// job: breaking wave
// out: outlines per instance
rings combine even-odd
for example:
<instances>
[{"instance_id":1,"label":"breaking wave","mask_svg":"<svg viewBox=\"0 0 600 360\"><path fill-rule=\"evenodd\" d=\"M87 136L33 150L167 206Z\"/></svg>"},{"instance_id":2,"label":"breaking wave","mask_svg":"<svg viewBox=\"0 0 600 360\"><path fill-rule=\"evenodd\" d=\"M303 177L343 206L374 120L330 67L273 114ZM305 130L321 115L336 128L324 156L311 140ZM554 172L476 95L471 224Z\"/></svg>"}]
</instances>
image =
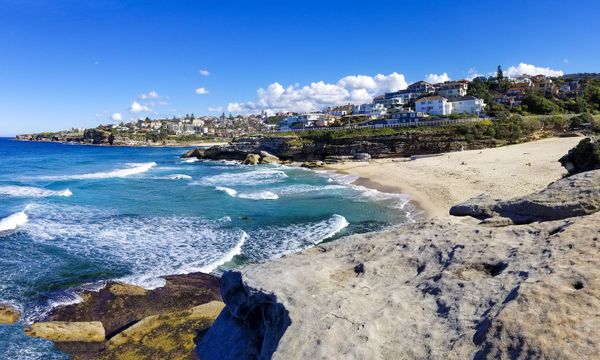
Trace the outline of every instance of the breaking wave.
<instances>
[{"instance_id":1,"label":"breaking wave","mask_svg":"<svg viewBox=\"0 0 600 360\"><path fill-rule=\"evenodd\" d=\"M8 186L0 186L0 196L19 197L44 197L59 196L68 197L72 195L72 192L68 188L63 190L51 190L42 188L26 186L6 185Z\"/></svg>"},{"instance_id":2,"label":"breaking wave","mask_svg":"<svg viewBox=\"0 0 600 360\"><path fill-rule=\"evenodd\" d=\"M117 169L112 171L104 172L99 172L83 174L73 175L51 176L45 176L41 177L42 179L53 180L81 180L96 179L117 178L121 178L143 173L148 171L157 165L155 162L148 162L144 163L130 163L126 164L127 168L121 169Z\"/></svg>"},{"instance_id":3,"label":"breaking wave","mask_svg":"<svg viewBox=\"0 0 600 360\"><path fill-rule=\"evenodd\" d=\"M28 222L28 216L24 210L12 214L4 218L0 219L0 232L14 230Z\"/></svg>"}]
</instances>

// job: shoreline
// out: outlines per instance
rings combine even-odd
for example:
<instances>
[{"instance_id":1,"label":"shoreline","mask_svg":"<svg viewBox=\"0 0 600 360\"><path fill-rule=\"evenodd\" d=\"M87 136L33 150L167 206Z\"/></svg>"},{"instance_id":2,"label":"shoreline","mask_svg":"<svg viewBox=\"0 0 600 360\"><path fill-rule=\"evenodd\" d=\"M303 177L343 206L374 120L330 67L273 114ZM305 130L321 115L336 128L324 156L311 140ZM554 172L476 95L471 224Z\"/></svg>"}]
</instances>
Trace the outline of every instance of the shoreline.
<instances>
[{"instance_id":1,"label":"shoreline","mask_svg":"<svg viewBox=\"0 0 600 360\"><path fill-rule=\"evenodd\" d=\"M325 169L339 173L358 177L354 184L376 189L380 191L406 194L411 198L411 202L425 213L425 218L440 217L448 217L450 206L485 192L495 198L509 198L524 195L541 189L562 177L566 171L557 161L580 141L582 137L555 137L529 142L479 150L470 150L440 154L433 157L427 157L410 160L406 158L378 159L367 161L347 161L342 163L326 165Z\"/></svg>"}]
</instances>

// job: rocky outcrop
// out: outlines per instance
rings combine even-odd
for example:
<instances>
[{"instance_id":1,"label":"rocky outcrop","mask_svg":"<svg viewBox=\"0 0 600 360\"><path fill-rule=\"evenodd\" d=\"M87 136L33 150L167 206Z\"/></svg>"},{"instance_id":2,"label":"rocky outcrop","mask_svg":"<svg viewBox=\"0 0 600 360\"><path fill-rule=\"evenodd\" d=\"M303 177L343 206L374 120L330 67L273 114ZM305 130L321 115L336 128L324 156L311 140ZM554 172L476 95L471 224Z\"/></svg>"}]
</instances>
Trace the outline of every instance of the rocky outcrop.
<instances>
[{"instance_id":1,"label":"rocky outcrop","mask_svg":"<svg viewBox=\"0 0 600 360\"><path fill-rule=\"evenodd\" d=\"M323 160L327 158L340 157L354 158L355 156L364 157L368 154L374 158L382 158L447 152L468 149L480 149L499 145L504 143L491 137L477 140L468 139L451 128L434 131L427 131L422 129L384 136L362 136L346 138L342 137L336 138L325 132L320 136L315 135L309 138L303 138L299 136L261 136L237 138L227 145L214 146L205 150L200 158L219 160L225 159L243 161L248 154L260 154L262 150L286 161L304 161Z\"/></svg>"},{"instance_id":2,"label":"rocky outcrop","mask_svg":"<svg viewBox=\"0 0 600 360\"><path fill-rule=\"evenodd\" d=\"M20 318L20 312L13 306L9 304L0 304L0 324L13 324L17 322Z\"/></svg>"},{"instance_id":3,"label":"rocky outcrop","mask_svg":"<svg viewBox=\"0 0 600 360\"><path fill-rule=\"evenodd\" d=\"M103 342L105 339L105 330L101 322L97 321L87 322L68 322L53 321L49 322L45 322L35 323L25 329L25 334L32 337L44 338L45 339L60 343L65 342L94 343Z\"/></svg>"},{"instance_id":4,"label":"rocky outcrop","mask_svg":"<svg viewBox=\"0 0 600 360\"><path fill-rule=\"evenodd\" d=\"M280 338L290 324L288 313L284 306L278 302L274 295L253 289L243 284L240 272L224 272L221 281L221 294L226 306L212 326L202 338L197 351L200 358L204 360L253 359L270 359L277 348Z\"/></svg>"},{"instance_id":5,"label":"rocky outcrop","mask_svg":"<svg viewBox=\"0 0 600 360\"><path fill-rule=\"evenodd\" d=\"M248 286L273 292L289 312L291 323L279 343L273 359L366 359L371 358L396 359L594 359L600 351L600 258L598 252L600 212L592 215L556 221L491 228L450 218L418 222L381 232L348 237L296 254L262 264L252 265L243 270Z\"/></svg>"},{"instance_id":6,"label":"rocky outcrop","mask_svg":"<svg viewBox=\"0 0 600 360\"><path fill-rule=\"evenodd\" d=\"M587 138L580 141L581 142L558 161L568 170L569 174L573 174L598 169L600 168L600 144L598 143L598 139Z\"/></svg>"},{"instance_id":7,"label":"rocky outcrop","mask_svg":"<svg viewBox=\"0 0 600 360\"><path fill-rule=\"evenodd\" d=\"M482 195L452 207L450 211L450 215L461 216L471 216L480 219L484 219L497 216L510 219L514 224L524 224L539 221L547 221L563 219L591 214L600 210L600 170L595 170L578 174L558 180L551 184L547 188L540 191L520 198L508 200L496 200L486 195Z\"/></svg>"},{"instance_id":8,"label":"rocky outcrop","mask_svg":"<svg viewBox=\"0 0 600 360\"><path fill-rule=\"evenodd\" d=\"M201 158L204 156L204 152L203 149L197 148L187 151L185 154L181 155L181 158Z\"/></svg>"},{"instance_id":9,"label":"rocky outcrop","mask_svg":"<svg viewBox=\"0 0 600 360\"><path fill-rule=\"evenodd\" d=\"M122 358L151 359L161 358L184 359L195 359L194 341L199 331L208 328L223 306L219 290L219 279L211 275L199 273L194 274L165 276L165 286L151 290L123 283L111 282L97 292L85 290L81 295L83 302L53 309L42 322L34 323L28 332L30 336L43 337L54 341L59 349L72 355L75 359ZM100 326L104 335L100 338Z\"/></svg>"},{"instance_id":10,"label":"rocky outcrop","mask_svg":"<svg viewBox=\"0 0 600 360\"><path fill-rule=\"evenodd\" d=\"M259 164L261 159L259 154L248 154L244 160L243 163L245 165L257 165Z\"/></svg>"},{"instance_id":11,"label":"rocky outcrop","mask_svg":"<svg viewBox=\"0 0 600 360\"><path fill-rule=\"evenodd\" d=\"M108 131L101 129L85 129L83 136L83 143L89 143L98 145L103 144L107 144L112 145L114 140L114 136Z\"/></svg>"}]
</instances>

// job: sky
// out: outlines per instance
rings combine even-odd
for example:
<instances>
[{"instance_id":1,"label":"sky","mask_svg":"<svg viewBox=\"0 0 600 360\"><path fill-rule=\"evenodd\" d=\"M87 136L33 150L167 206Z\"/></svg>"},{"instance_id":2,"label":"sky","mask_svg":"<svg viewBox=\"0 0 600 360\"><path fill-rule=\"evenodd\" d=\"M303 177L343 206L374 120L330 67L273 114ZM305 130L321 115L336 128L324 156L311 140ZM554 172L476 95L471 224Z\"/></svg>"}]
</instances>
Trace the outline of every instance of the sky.
<instances>
[{"instance_id":1,"label":"sky","mask_svg":"<svg viewBox=\"0 0 600 360\"><path fill-rule=\"evenodd\" d=\"M493 73L500 64L508 74L541 73L552 75L579 72L600 72L600 22L596 19L600 11L600 1L511 0L497 1L388 0L372 1L266 1L88 0L0 0L0 136L98 125L148 117L153 118L186 114L257 113L261 111L312 111L331 105L368 102L380 93L402 89L412 82L454 80Z\"/></svg>"}]
</instances>

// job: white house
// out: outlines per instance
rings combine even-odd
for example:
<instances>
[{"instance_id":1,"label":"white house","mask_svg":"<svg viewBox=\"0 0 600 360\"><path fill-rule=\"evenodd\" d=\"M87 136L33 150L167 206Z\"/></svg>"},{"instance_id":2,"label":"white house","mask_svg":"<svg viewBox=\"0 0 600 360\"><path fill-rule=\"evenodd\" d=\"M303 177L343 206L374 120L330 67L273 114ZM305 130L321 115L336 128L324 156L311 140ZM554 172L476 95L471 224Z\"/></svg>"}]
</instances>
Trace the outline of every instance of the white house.
<instances>
[{"instance_id":1,"label":"white house","mask_svg":"<svg viewBox=\"0 0 600 360\"><path fill-rule=\"evenodd\" d=\"M473 96L465 96L451 102L452 106L451 113L471 113L478 114L484 111L485 107L484 100L477 98Z\"/></svg>"},{"instance_id":2,"label":"white house","mask_svg":"<svg viewBox=\"0 0 600 360\"><path fill-rule=\"evenodd\" d=\"M368 104L353 105L352 112L353 115L362 114L367 115L371 117L378 117L386 114L387 110L384 104L380 103L366 103Z\"/></svg>"},{"instance_id":3,"label":"white house","mask_svg":"<svg viewBox=\"0 0 600 360\"><path fill-rule=\"evenodd\" d=\"M317 113L307 113L309 114L296 115L290 116L281 120L280 125L280 130L285 131L290 130L294 127L311 127L316 125L318 121L322 120L327 117L323 114Z\"/></svg>"},{"instance_id":4,"label":"white house","mask_svg":"<svg viewBox=\"0 0 600 360\"><path fill-rule=\"evenodd\" d=\"M416 112L420 112L429 114L434 115L448 115L452 113L452 104L445 98L441 96L430 96L419 99L415 101Z\"/></svg>"}]
</instances>

